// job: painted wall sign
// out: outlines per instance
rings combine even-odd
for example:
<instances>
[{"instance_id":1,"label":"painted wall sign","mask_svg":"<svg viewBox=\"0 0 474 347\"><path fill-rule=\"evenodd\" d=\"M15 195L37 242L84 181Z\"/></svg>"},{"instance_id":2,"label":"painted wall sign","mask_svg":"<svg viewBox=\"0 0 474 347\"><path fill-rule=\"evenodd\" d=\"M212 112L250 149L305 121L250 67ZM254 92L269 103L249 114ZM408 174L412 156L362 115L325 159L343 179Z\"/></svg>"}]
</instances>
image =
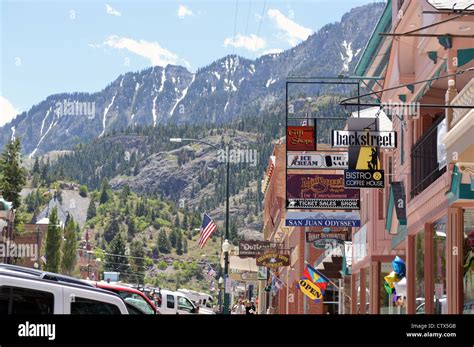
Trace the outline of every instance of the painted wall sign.
<instances>
[{"instance_id":1,"label":"painted wall sign","mask_svg":"<svg viewBox=\"0 0 474 347\"><path fill-rule=\"evenodd\" d=\"M287 209L294 209L360 209L359 189L346 189L344 186L344 175L328 175L324 174L320 175L308 174L287 174Z\"/></svg>"},{"instance_id":2,"label":"painted wall sign","mask_svg":"<svg viewBox=\"0 0 474 347\"><path fill-rule=\"evenodd\" d=\"M344 169L348 168L348 157L347 153L336 154L322 153L316 154L289 154L287 157L287 167L297 169Z\"/></svg>"},{"instance_id":3,"label":"painted wall sign","mask_svg":"<svg viewBox=\"0 0 474 347\"><path fill-rule=\"evenodd\" d=\"M256 262L257 266L264 266L268 268L275 268L285 266L289 266L290 264L290 258L289 254L284 254L273 252L269 252L264 254L260 255L256 258Z\"/></svg>"},{"instance_id":4,"label":"painted wall sign","mask_svg":"<svg viewBox=\"0 0 474 347\"><path fill-rule=\"evenodd\" d=\"M316 151L315 130L314 126L287 126L287 150L292 151Z\"/></svg>"},{"instance_id":5,"label":"painted wall sign","mask_svg":"<svg viewBox=\"0 0 474 347\"><path fill-rule=\"evenodd\" d=\"M302 227L327 227L331 228L336 227L360 227L360 217L358 212L324 212L316 211L312 212L292 211L288 211L286 215L285 222L285 226Z\"/></svg>"},{"instance_id":6,"label":"painted wall sign","mask_svg":"<svg viewBox=\"0 0 474 347\"><path fill-rule=\"evenodd\" d=\"M384 171L382 170L370 171L372 170L344 170L344 184L346 188L382 188L385 186L384 181Z\"/></svg>"},{"instance_id":7,"label":"painted wall sign","mask_svg":"<svg viewBox=\"0 0 474 347\"><path fill-rule=\"evenodd\" d=\"M338 147L363 146L393 149L397 148L397 139L396 132L392 131L367 131L363 130L359 131L337 130L332 130L331 143L332 147Z\"/></svg>"},{"instance_id":8,"label":"painted wall sign","mask_svg":"<svg viewBox=\"0 0 474 347\"><path fill-rule=\"evenodd\" d=\"M239 243L239 257L255 257L259 254L263 254L265 250L271 248L271 243L267 241L249 240L240 240Z\"/></svg>"}]
</instances>

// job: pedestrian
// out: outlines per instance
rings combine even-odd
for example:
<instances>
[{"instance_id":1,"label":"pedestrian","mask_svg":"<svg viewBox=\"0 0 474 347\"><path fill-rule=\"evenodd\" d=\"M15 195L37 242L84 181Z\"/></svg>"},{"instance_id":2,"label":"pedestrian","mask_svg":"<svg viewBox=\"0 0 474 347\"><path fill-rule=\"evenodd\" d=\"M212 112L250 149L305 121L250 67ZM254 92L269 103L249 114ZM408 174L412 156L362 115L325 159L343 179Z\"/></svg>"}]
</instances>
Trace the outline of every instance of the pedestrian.
<instances>
[{"instance_id":1,"label":"pedestrian","mask_svg":"<svg viewBox=\"0 0 474 347\"><path fill-rule=\"evenodd\" d=\"M245 306L242 299L238 299L238 302L234 305L232 309L231 314L245 314L246 310L245 311Z\"/></svg>"},{"instance_id":2,"label":"pedestrian","mask_svg":"<svg viewBox=\"0 0 474 347\"><path fill-rule=\"evenodd\" d=\"M246 306L246 314L248 315L252 315L256 314L256 308L253 302L254 301L250 302L247 301Z\"/></svg>"}]
</instances>

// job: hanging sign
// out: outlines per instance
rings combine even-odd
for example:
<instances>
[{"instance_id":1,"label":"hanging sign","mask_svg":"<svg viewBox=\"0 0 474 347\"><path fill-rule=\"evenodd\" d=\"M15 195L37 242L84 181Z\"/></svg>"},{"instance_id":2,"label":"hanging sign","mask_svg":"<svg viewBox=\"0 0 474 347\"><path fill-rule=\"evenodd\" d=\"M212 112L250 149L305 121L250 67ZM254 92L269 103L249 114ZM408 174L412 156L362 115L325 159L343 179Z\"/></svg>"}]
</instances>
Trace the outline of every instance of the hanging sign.
<instances>
[{"instance_id":1,"label":"hanging sign","mask_svg":"<svg viewBox=\"0 0 474 347\"><path fill-rule=\"evenodd\" d=\"M315 130L313 126L287 126L287 150L292 151L316 151Z\"/></svg>"},{"instance_id":2,"label":"hanging sign","mask_svg":"<svg viewBox=\"0 0 474 347\"><path fill-rule=\"evenodd\" d=\"M339 147L362 146L384 148L391 149L395 149L397 146L397 141L396 132L392 131L372 131L362 130L358 131L338 130L332 130L331 143L332 147Z\"/></svg>"},{"instance_id":3,"label":"hanging sign","mask_svg":"<svg viewBox=\"0 0 474 347\"><path fill-rule=\"evenodd\" d=\"M256 258L256 262L257 266L264 266L268 268L275 268L285 266L289 266L290 264L290 257L288 254L284 254L273 252L269 252L259 256Z\"/></svg>"},{"instance_id":4,"label":"hanging sign","mask_svg":"<svg viewBox=\"0 0 474 347\"><path fill-rule=\"evenodd\" d=\"M348 227L360 227L361 223L359 213L355 212L326 212L316 211L312 212L294 211L288 211L285 218L285 225L295 227L325 227L329 228Z\"/></svg>"},{"instance_id":5,"label":"hanging sign","mask_svg":"<svg viewBox=\"0 0 474 347\"><path fill-rule=\"evenodd\" d=\"M344 170L344 186L347 188L384 188L384 171L382 170L370 171L372 170Z\"/></svg>"},{"instance_id":6,"label":"hanging sign","mask_svg":"<svg viewBox=\"0 0 474 347\"><path fill-rule=\"evenodd\" d=\"M359 189L346 189L344 186L344 179L343 175L329 175L323 174L319 175L311 174L287 174L287 209L332 209L355 210L360 209Z\"/></svg>"},{"instance_id":7,"label":"hanging sign","mask_svg":"<svg viewBox=\"0 0 474 347\"><path fill-rule=\"evenodd\" d=\"M267 249L272 248L272 245L269 241L249 240L240 240L239 243L239 257L243 258L246 257L253 257L255 258L258 254L262 254ZM276 246L274 245L273 245L274 248Z\"/></svg>"},{"instance_id":8,"label":"hanging sign","mask_svg":"<svg viewBox=\"0 0 474 347\"><path fill-rule=\"evenodd\" d=\"M322 232L306 232L306 242L314 242L320 240L335 240L335 239L343 241L347 241L348 237L348 232L342 231L344 232L332 232L328 233Z\"/></svg>"},{"instance_id":9,"label":"hanging sign","mask_svg":"<svg viewBox=\"0 0 474 347\"><path fill-rule=\"evenodd\" d=\"M288 154L287 159L287 167L291 169L344 169L348 168L348 157L347 153L334 154L324 153L319 153L317 154Z\"/></svg>"}]
</instances>

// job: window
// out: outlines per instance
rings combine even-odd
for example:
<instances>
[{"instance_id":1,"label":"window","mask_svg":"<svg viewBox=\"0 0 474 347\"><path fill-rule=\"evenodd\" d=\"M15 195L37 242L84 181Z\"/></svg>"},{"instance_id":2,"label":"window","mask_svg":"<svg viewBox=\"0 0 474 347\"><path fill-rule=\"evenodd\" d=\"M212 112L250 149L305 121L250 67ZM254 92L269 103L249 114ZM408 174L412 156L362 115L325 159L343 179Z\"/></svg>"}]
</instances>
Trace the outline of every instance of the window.
<instances>
[{"instance_id":1,"label":"window","mask_svg":"<svg viewBox=\"0 0 474 347\"><path fill-rule=\"evenodd\" d=\"M0 314L13 314L17 315L26 314L30 315L43 314L54 314L54 297L53 293L29 289L3 286L0 291Z\"/></svg>"},{"instance_id":2,"label":"window","mask_svg":"<svg viewBox=\"0 0 474 347\"><path fill-rule=\"evenodd\" d=\"M175 302L174 297L175 296L167 294L167 308L169 308L174 309L175 307Z\"/></svg>"},{"instance_id":3,"label":"window","mask_svg":"<svg viewBox=\"0 0 474 347\"><path fill-rule=\"evenodd\" d=\"M71 303L71 314L121 314L120 309L116 305L108 303L90 299L80 297L76 297L75 302Z\"/></svg>"},{"instance_id":4,"label":"window","mask_svg":"<svg viewBox=\"0 0 474 347\"><path fill-rule=\"evenodd\" d=\"M123 298L125 300L124 301L136 307L147 314L155 314L155 310L151 306L142 296L136 293L129 292L125 291L120 291L116 290L118 291L113 291Z\"/></svg>"},{"instance_id":5,"label":"window","mask_svg":"<svg viewBox=\"0 0 474 347\"><path fill-rule=\"evenodd\" d=\"M178 308L179 310L183 310L191 313L194 311L194 307L193 305L187 298L179 296L178 299Z\"/></svg>"}]
</instances>

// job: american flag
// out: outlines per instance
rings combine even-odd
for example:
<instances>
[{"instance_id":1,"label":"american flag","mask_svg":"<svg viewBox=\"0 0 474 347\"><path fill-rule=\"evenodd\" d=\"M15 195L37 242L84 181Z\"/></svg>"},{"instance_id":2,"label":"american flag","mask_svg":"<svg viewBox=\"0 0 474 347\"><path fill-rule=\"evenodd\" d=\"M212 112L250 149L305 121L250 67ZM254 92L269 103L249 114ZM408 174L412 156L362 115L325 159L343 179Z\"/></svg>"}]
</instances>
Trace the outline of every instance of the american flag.
<instances>
[{"instance_id":1,"label":"american flag","mask_svg":"<svg viewBox=\"0 0 474 347\"><path fill-rule=\"evenodd\" d=\"M203 248L205 244L212 234L216 229L216 225L209 216L205 213L204 212L203 220L203 224L202 224L200 237L199 244L200 248Z\"/></svg>"}]
</instances>

